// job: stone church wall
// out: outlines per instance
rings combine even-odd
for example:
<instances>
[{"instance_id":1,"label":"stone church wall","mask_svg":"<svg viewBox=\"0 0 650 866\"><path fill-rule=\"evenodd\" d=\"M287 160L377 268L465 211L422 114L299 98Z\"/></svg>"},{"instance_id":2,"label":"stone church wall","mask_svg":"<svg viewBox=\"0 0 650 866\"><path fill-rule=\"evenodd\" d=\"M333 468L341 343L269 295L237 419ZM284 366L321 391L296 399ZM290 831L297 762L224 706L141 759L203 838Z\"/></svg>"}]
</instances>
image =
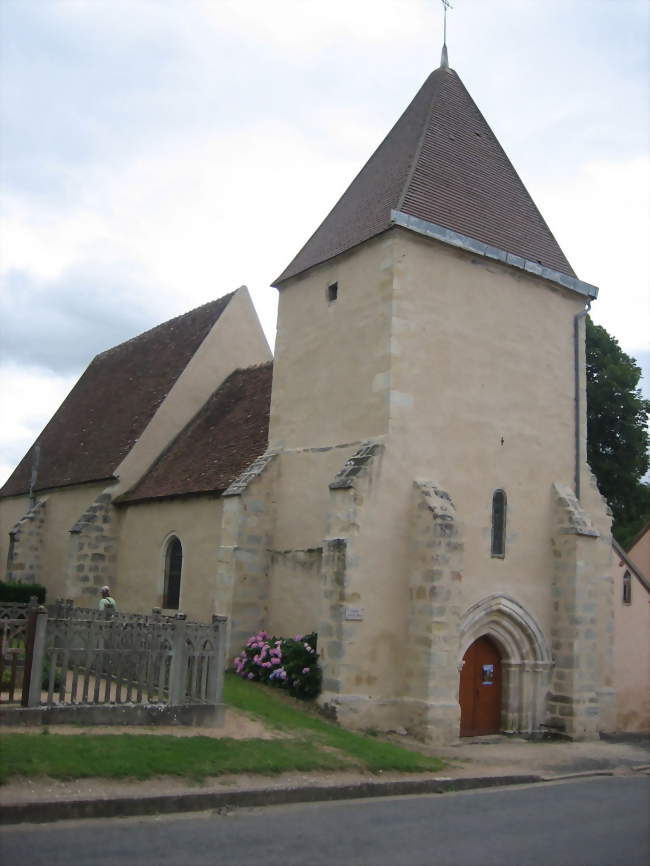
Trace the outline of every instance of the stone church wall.
<instances>
[{"instance_id":1,"label":"stone church wall","mask_svg":"<svg viewBox=\"0 0 650 866\"><path fill-rule=\"evenodd\" d=\"M141 612L150 612L152 607L163 606L165 558L168 543L173 535L181 541L183 556L181 579L180 608L192 620L209 622L213 613L221 613L216 596L215 581L223 506L222 499L209 495L197 496L130 504L116 507L121 519L119 534L119 552L117 564L117 578L113 587L115 596L121 608Z\"/></svg>"},{"instance_id":2,"label":"stone church wall","mask_svg":"<svg viewBox=\"0 0 650 866\"><path fill-rule=\"evenodd\" d=\"M407 622L409 601L408 570L410 544L408 523L411 515L410 484L405 488L401 462L380 441L366 446L374 449L362 469L343 483L342 472L331 487L331 499L323 550L321 621L319 644L324 670L324 691L321 699L345 725L356 728L377 727L389 728L403 725L405 717L405 676L411 660L420 651L409 644Z\"/></svg>"},{"instance_id":3,"label":"stone church wall","mask_svg":"<svg viewBox=\"0 0 650 866\"><path fill-rule=\"evenodd\" d=\"M42 527L41 570L40 581L47 587L47 600L53 600L58 597L65 597L68 591L68 572L71 536L70 531L84 512L104 489L106 484L92 483L47 491L39 495L40 500L47 497L47 517ZM25 497L12 497L0 500L0 516L3 551L3 567L6 563L9 533L17 521L26 514L29 508L29 498ZM11 519L20 511L12 524L8 525Z\"/></svg>"},{"instance_id":4,"label":"stone church wall","mask_svg":"<svg viewBox=\"0 0 650 866\"><path fill-rule=\"evenodd\" d=\"M270 550L270 596L269 629L278 635L293 635L318 630L321 613L321 570L323 539L327 532L327 521L330 505L329 483L333 480L349 456L354 453L356 446L298 449L278 455L277 475L273 495L275 513Z\"/></svg>"},{"instance_id":5,"label":"stone church wall","mask_svg":"<svg viewBox=\"0 0 650 866\"><path fill-rule=\"evenodd\" d=\"M484 631L498 644L504 664L503 724L506 729L533 731L542 723L551 667L551 628L557 618L552 605L553 576L557 573L551 539L555 531L553 484L573 485L575 443L573 317L584 308L584 300L539 278L396 229L350 255L342 255L281 289L271 437L282 453L281 470L296 449L312 452L295 487L322 496L326 448L360 437L385 449L349 486L333 487L323 541L320 646L325 672L324 700L352 727L410 724L449 733L457 726L459 670L467 645ZM446 539L444 521L414 513L414 482L421 482L420 498L435 487L454 504L453 537ZM496 489L507 492L506 556L491 555L492 496ZM308 498L287 493L277 497L281 526L305 525ZM575 569L603 576L602 549L593 546L576 557ZM282 550L314 548L314 535L283 532ZM598 660L598 706L607 702L608 678ZM326 287L336 280L338 299L328 304ZM603 638L609 627L605 607L599 620ZM606 522L602 503L595 500L591 505ZM433 575L440 583L424 586Z\"/></svg>"},{"instance_id":6,"label":"stone church wall","mask_svg":"<svg viewBox=\"0 0 650 866\"><path fill-rule=\"evenodd\" d=\"M117 552L117 528L118 518L114 511L111 493L103 490L85 510L70 530L68 561L68 570L65 598L76 600L82 606L95 606L102 586L110 585L114 595L115 591Z\"/></svg>"},{"instance_id":7,"label":"stone church wall","mask_svg":"<svg viewBox=\"0 0 650 866\"><path fill-rule=\"evenodd\" d=\"M14 528L29 511L30 507L29 496L25 496L7 497L0 500L0 570L4 580L5 570L8 564L9 558L10 534Z\"/></svg>"},{"instance_id":8,"label":"stone church wall","mask_svg":"<svg viewBox=\"0 0 650 866\"><path fill-rule=\"evenodd\" d=\"M7 561L6 581L31 584L41 583L43 574L43 551L45 536L46 513L47 499L43 498L36 501L16 524L10 532L10 540Z\"/></svg>"},{"instance_id":9,"label":"stone church wall","mask_svg":"<svg viewBox=\"0 0 650 866\"><path fill-rule=\"evenodd\" d=\"M382 237L322 264L280 289L269 438L270 450L289 450L340 445L364 441L385 432L388 408L383 383L389 364L391 284L391 248ZM336 301L328 301L327 288L336 283L338 291Z\"/></svg>"},{"instance_id":10,"label":"stone church wall","mask_svg":"<svg viewBox=\"0 0 650 866\"><path fill-rule=\"evenodd\" d=\"M214 581L218 611L229 618L229 634L227 656L232 659L244 645L247 638L263 629L268 631L271 627L269 620L270 600L269 556L275 516L274 503L275 487L278 471L278 462L275 454L267 453L256 460L229 487L223 494L223 512Z\"/></svg>"}]
</instances>

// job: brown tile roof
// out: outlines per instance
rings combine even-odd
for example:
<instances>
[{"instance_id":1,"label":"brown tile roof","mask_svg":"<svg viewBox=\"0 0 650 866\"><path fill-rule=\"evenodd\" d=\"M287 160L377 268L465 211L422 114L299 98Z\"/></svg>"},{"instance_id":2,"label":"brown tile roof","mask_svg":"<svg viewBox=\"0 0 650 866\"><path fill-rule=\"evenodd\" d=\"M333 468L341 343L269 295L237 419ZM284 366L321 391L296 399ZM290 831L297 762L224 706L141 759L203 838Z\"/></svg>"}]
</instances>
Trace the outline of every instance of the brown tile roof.
<instances>
[{"instance_id":1,"label":"brown tile roof","mask_svg":"<svg viewBox=\"0 0 650 866\"><path fill-rule=\"evenodd\" d=\"M116 469L142 433L167 394L231 299L232 293L171 320L96 356L38 438L41 450L36 489L44 489L111 478ZM29 491L33 445L0 491L0 496L24 494Z\"/></svg>"},{"instance_id":2,"label":"brown tile roof","mask_svg":"<svg viewBox=\"0 0 650 866\"><path fill-rule=\"evenodd\" d=\"M204 406L133 489L115 501L122 503L209 492L222 492L251 463L265 451L267 445L273 364L269 363L234 371L212 395Z\"/></svg>"},{"instance_id":3,"label":"brown tile roof","mask_svg":"<svg viewBox=\"0 0 650 866\"><path fill-rule=\"evenodd\" d=\"M505 153L455 71L441 67L430 75L403 114L318 229L276 281L275 285L388 229L392 208L436 224L571 276L575 274Z\"/></svg>"}]
</instances>

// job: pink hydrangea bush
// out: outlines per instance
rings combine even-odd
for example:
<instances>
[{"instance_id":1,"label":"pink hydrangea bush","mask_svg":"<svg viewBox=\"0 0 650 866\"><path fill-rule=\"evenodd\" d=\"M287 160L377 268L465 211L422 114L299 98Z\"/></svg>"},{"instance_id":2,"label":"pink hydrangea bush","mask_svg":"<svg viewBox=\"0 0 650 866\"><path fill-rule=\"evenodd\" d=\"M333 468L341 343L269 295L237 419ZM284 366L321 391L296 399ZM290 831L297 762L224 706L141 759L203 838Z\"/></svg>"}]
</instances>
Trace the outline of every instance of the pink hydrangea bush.
<instances>
[{"instance_id":1,"label":"pink hydrangea bush","mask_svg":"<svg viewBox=\"0 0 650 866\"><path fill-rule=\"evenodd\" d=\"M250 637L241 653L233 661L234 672L244 678L265 683L288 690L294 696L306 699L315 698L320 692L322 676L316 649L317 635L313 633L293 638L281 638L271 637L267 632L263 631Z\"/></svg>"}]
</instances>

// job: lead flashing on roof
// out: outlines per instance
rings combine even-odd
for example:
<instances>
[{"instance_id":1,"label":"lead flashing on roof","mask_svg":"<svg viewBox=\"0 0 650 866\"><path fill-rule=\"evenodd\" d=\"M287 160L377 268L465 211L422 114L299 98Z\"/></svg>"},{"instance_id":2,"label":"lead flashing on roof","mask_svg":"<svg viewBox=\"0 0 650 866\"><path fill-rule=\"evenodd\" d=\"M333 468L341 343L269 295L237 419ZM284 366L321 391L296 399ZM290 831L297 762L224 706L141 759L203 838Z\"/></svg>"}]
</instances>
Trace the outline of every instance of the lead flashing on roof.
<instances>
[{"instance_id":1,"label":"lead flashing on roof","mask_svg":"<svg viewBox=\"0 0 650 866\"><path fill-rule=\"evenodd\" d=\"M391 223L450 245L487 258L495 260L543 278L591 299L598 298L598 288L575 278L492 246L463 235L439 225L418 218L397 210L391 210Z\"/></svg>"}]
</instances>

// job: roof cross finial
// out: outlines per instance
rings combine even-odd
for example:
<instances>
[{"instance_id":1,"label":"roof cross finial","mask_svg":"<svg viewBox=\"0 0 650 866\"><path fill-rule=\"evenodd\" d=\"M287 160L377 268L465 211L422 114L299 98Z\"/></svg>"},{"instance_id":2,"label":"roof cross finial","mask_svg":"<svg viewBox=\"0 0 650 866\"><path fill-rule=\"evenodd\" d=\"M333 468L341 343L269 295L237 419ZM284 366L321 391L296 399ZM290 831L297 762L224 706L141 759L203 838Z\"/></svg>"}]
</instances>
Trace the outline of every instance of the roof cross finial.
<instances>
[{"instance_id":1,"label":"roof cross finial","mask_svg":"<svg viewBox=\"0 0 650 866\"><path fill-rule=\"evenodd\" d=\"M453 7L450 0L441 0L444 12L444 28L443 45L441 57L441 68L449 68L447 47L446 43L447 21L447 10Z\"/></svg>"}]
</instances>

